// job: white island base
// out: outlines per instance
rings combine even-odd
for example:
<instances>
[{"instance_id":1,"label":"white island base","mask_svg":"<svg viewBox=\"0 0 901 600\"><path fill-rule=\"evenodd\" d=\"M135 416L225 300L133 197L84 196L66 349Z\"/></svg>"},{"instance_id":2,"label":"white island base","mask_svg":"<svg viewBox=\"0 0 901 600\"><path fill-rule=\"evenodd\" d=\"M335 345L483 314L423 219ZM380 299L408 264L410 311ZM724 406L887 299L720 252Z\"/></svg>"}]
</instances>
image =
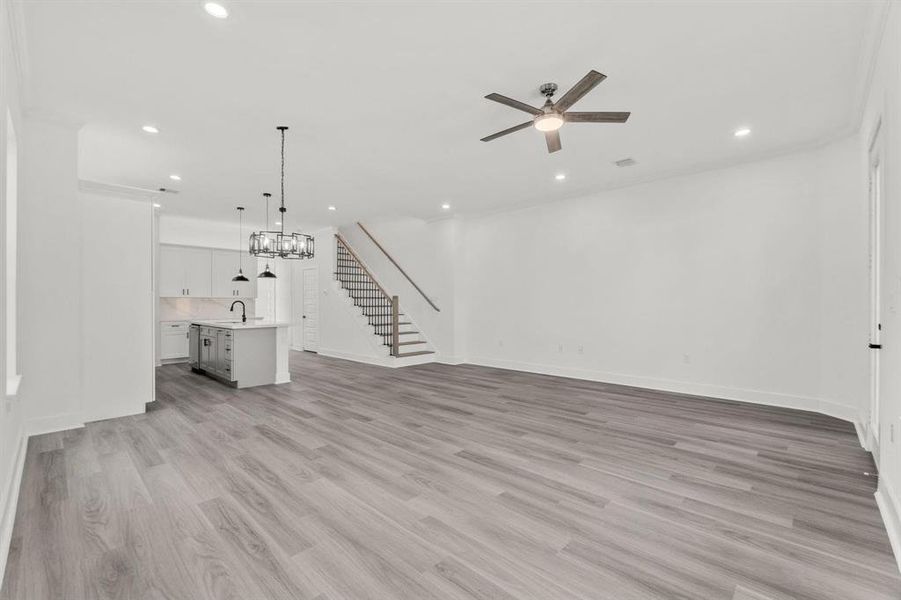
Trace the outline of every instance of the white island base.
<instances>
[{"instance_id":1,"label":"white island base","mask_svg":"<svg viewBox=\"0 0 901 600\"><path fill-rule=\"evenodd\" d=\"M290 383L288 359L289 352L287 323L283 323L255 320L250 320L245 323L230 321L195 321L190 324L190 366L194 372L206 375L238 388L244 388L262 385Z\"/></svg>"}]
</instances>

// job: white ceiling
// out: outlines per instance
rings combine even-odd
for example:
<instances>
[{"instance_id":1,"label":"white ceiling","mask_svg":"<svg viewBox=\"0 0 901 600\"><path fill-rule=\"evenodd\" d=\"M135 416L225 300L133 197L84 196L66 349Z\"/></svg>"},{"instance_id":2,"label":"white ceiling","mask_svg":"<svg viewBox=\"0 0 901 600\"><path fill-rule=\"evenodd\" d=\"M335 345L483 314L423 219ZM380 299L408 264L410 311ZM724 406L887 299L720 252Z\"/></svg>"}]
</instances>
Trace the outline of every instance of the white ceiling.
<instances>
[{"instance_id":1,"label":"white ceiling","mask_svg":"<svg viewBox=\"0 0 901 600\"><path fill-rule=\"evenodd\" d=\"M223 2L232 13L226 21L207 16L200 2L105 1L28 2L25 10L31 78L27 98L31 107L82 120L80 167L81 178L144 188L175 187L182 193L164 198L166 212L231 221L236 204L247 205L250 218L262 219L261 191L278 192L278 124L289 125L287 201L291 225L335 224L386 215L440 216L443 201L465 214L556 200L663 176L742 161L823 142L852 130L860 101L868 42L874 36L879 4L868 2L446 2ZM632 110L628 124L567 124L561 131L563 151L549 156L540 133L531 128L486 144L478 138L527 120L529 115L483 99L491 91L540 105L539 84L553 80L564 92L592 67L609 78L576 105L575 110ZM745 124L754 130L746 139L734 139L732 131ZM623 170L611 163L628 156L640 164ZM156 137L140 131L147 122L160 127ZM564 183L553 180L558 171L568 174ZM172 172L184 177L178 184L168 179Z\"/></svg>"}]
</instances>

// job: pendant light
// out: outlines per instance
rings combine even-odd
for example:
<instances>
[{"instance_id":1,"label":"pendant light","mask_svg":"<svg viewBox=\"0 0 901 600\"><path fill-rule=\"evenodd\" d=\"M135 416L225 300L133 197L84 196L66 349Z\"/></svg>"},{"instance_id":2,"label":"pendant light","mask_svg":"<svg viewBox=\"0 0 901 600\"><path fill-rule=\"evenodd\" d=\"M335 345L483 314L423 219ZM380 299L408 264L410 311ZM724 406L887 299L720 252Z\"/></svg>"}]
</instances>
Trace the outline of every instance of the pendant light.
<instances>
[{"instance_id":1,"label":"pendant light","mask_svg":"<svg viewBox=\"0 0 901 600\"><path fill-rule=\"evenodd\" d=\"M259 257L274 258L280 255L276 249L278 232L274 231L269 231L269 205L270 193L262 193L266 204L266 229L262 231L251 234L249 242L249 253L253 256ZM259 274L257 278L276 278L276 275L271 272L267 261L264 271Z\"/></svg>"},{"instance_id":2,"label":"pendant light","mask_svg":"<svg viewBox=\"0 0 901 600\"><path fill-rule=\"evenodd\" d=\"M281 139L281 202L279 210L281 218L280 225L280 231L263 231L251 235L250 253L255 256L276 257L284 259L305 259L314 257L314 237L301 233L285 233L286 212L285 201L285 132L289 130L287 126L277 126ZM268 194L264 194L267 198L267 230L268 230Z\"/></svg>"},{"instance_id":3,"label":"pendant light","mask_svg":"<svg viewBox=\"0 0 901 600\"><path fill-rule=\"evenodd\" d=\"M268 263L267 261L264 271L259 274L257 278L277 278L276 274L271 271Z\"/></svg>"},{"instance_id":4,"label":"pendant light","mask_svg":"<svg viewBox=\"0 0 901 600\"><path fill-rule=\"evenodd\" d=\"M240 206L236 208L239 212L239 253L238 274L232 278L232 282L248 282L249 280L243 273L242 267L243 249L243 215L244 207Z\"/></svg>"}]
</instances>

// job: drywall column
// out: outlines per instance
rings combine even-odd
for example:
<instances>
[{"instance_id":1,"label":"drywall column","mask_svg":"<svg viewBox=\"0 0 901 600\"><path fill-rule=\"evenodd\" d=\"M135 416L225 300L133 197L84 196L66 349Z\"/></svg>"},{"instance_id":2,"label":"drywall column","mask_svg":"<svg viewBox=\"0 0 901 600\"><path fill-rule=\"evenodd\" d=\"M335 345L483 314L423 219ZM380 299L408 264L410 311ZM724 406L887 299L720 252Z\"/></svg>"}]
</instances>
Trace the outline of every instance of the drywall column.
<instances>
[{"instance_id":1,"label":"drywall column","mask_svg":"<svg viewBox=\"0 0 901 600\"><path fill-rule=\"evenodd\" d=\"M21 196L18 183L21 160L21 142L24 138L19 101L19 92L22 75L18 58L22 53L13 40L21 39L14 33L23 21L17 17L17 7L5 0L0 0L0 587L2 582L13 526L25 445L22 402L15 389L15 373L7 369L9 333L7 326L7 309L15 310L14 303L7 305L7 295L14 292L12 285L8 287L7 259L12 259L8 246L15 243L9 233L16 231L15 210L8 212L8 206ZM10 351L15 352L13 342Z\"/></svg>"},{"instance_id":2,"label":"drywall column","mask_svg":"<svg viewBox=\"0 0 901 600\"><path fill-rule=\"evenodd\" d=\"M26 117L19 147L22 160L19 211L19 260L18 264L20 369L23 378L20 390L29 434L74 427L81 424L82 365L79 358L82 351L82 234L80 205L77 190L78 127L71 124Z\"/></svg>"}]
</instances>

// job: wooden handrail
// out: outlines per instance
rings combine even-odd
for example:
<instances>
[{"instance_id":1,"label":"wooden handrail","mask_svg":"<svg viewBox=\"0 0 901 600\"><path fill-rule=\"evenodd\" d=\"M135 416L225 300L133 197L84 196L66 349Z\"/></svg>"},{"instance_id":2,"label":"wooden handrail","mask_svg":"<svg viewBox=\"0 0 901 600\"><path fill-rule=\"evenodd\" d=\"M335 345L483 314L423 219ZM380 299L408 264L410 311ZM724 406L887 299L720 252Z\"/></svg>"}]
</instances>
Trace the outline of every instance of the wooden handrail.
<instances>
[{"instance_id":1,"label":"wooden handrail","mask_svg":"<svg viewBox=\"0 0 901 600\"><path fill-rule=\"evenodd\" d=\"M353 257L379 290L384 294L384 296L390 299L392 298L378 282L377 280L367 268L363 262L344 239L336 232L335 237Z\"/></svg>"},{"instance_id":2,"label":"wooden handrail","mask_svg":"<svg viewBox=\"0 0 901 600\"><path fill-rule=\"evenodd\" d=\"M363 225L362 223L358 222L356 223L370 239L400 272L431 306L435 310L439 312L441 311L438 307L423 291L394 259L385 249Z\"/></svg>"}]
</instances>

